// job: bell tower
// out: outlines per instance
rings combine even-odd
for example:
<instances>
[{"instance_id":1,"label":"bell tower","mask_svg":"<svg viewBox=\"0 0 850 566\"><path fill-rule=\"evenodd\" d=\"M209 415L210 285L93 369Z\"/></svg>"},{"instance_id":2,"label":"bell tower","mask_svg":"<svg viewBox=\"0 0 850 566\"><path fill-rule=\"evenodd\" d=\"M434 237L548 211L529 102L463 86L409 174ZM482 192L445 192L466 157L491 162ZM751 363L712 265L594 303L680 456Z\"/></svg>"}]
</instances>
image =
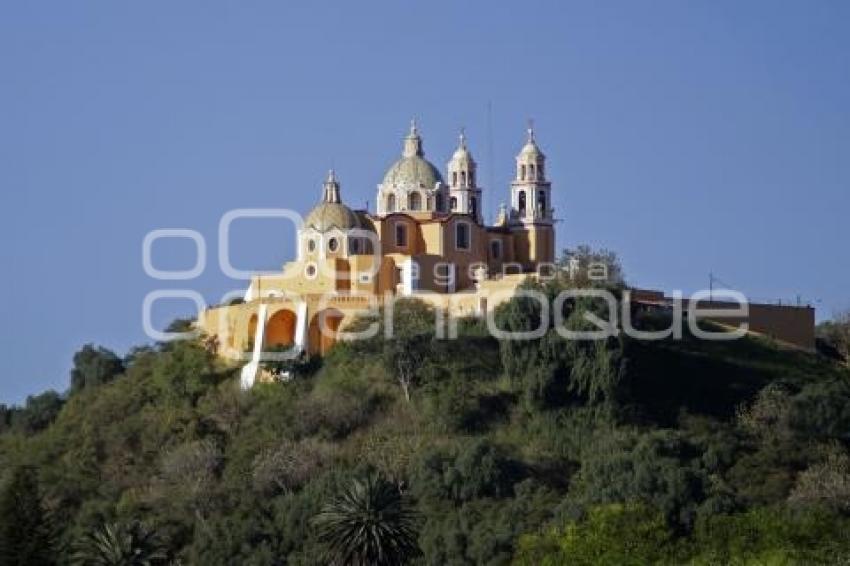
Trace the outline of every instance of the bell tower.
<instances>
[{"instance_id":1,"label":"bell tower","mask_svg":"<svg viewBox=\"0 0 850 566\"><path fill-rule=\"evenodd\" d=\"M533 126L529 123L526 142L516 158L516 169L515 178L511 185L511 200L510 223L511 231L515 234L516 258L527 270L534 270L539 263L553 262L555 257L554 242L554 210L551 205L551 185L546 176L546 157L537 145Z\"/></svg>"},{"instance_id":2,"label":"bell tower","mask_svg":"<svg viewBox=\"0 0 850 566\"><path fill-rule=\"evenodd\" d=\"M449 201L448 212L470 215L476 223L482 224L481 201L481 189L477 184L477 165L467 147L465 133L461 130L458 146L448 164Z\"/></svg>"}]
</instances>

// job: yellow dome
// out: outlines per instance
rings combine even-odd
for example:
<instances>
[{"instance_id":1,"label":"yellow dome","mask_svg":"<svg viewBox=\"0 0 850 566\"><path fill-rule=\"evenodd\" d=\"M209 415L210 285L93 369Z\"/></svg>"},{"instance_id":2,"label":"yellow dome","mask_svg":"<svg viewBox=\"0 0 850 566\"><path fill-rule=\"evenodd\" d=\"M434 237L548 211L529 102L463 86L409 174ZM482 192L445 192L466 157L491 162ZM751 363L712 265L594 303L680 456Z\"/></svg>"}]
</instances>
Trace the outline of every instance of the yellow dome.
<instances>
[{"instance_id":1,"label":"yellow dome","mask_svg":"<svg viewBox=\"0 0 850 566\"><path fill-rule=\"evenodd\" d=\"M361 222L357 215L350 209L346 206L340 203L328 202L322 202L312 209L305 219L304 224L305 228L313 228L321 232L324 232L334 228L342 230L347 230L360 227Z\"/></svg>"},{"instance_id":2,"label":"yellow dome","mask_svg":"<svg viewBox=\"0 0 850 566\"><path fill-rule=\"evenodd\" d=\"M367 217L365 212L356 212L342 204L340 196L340 186L332 169L323 185L323 194L322 201L310 211L304 220L303 228L312 228L321 232L327 231L335 228L344 231L355 229L361 229L375 231L374 226Z\"/></svg>"}]
</instances>

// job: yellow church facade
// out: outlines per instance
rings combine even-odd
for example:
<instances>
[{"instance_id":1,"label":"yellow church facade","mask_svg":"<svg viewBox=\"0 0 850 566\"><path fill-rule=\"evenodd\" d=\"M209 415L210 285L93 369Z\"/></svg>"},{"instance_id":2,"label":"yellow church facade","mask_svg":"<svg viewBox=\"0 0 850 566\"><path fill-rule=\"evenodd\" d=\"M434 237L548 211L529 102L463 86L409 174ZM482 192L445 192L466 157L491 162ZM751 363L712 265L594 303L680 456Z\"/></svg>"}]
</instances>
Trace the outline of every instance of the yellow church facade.
<instances>
[{"instance_id":1,"label":"yellow church facade","mask_svg":"<svg viewBox=\"0 0 850 566\"><path fill-rule=\"evenodd\" d=\"M251 386L268 351L289 348L290 353L324 354L336 340L346 338L345 327L359 315L374 311L396 297L418 297L454 316L480 315L509 299L527 276L555 260L554 210L551 205L551 186L546 176L546 158L538 146L532 128L516 159L516 173L510 187L510 205L502 204L495 224L486 226L481 210L482 189L478 184L477 167L463 134L447 165L445 177L425 156L421 137L414 122L403 142L402 156L390 166L378 188L376 213L351 209L342 202L340 183L332 170L323 184L320 203L306 215L298 231L297 257L283 266L280 273L254 276L241 303L206 309L198 318L198 327L217 340L221 354L227 357L249 361L242 373L243 386Z\"/></svg>"}]
</instances>

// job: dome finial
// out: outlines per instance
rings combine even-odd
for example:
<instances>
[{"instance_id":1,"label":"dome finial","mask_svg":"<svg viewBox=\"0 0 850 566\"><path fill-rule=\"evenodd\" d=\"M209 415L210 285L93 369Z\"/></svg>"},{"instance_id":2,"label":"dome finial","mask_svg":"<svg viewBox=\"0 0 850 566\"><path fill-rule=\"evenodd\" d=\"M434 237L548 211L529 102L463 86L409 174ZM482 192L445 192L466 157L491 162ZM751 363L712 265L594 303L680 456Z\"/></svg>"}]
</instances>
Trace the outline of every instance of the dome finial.
<instances>
[{"instance_id":1,"label":"dome finial","mask_svg":"<svg viewBox=\"0 0 850 566\"><path fill-rule=\"evenodd\" d=\"M465 128L461 126L459 136L459 146L464 149L466 149L466 143Z\"/></svg>"},{"instance_id":2,"label":"dome finial","mask_svg":"<svg viewBox=\"0 0 850 566\"><path fill-rule=\"evenodd\" d=\"M534 130L534 123L533 119L529 118L527 124L527 143L535 143Z\"/></svg>"},{"instance_id":3,"label":"dome finial","mask_svg":"<svg viewBox=\"0 0 850 566\"><path fill-rule=\"evenodd\" d=\"M403 157L410 157L417 156L422 157L424 154L422 147L422 141L419 135L415 118L411 120L410 131L404 142Z\"/></svg>"},{"instance_id":4,"label":"dome finial","mask_svg":"<svg viewBox=\"0 0 850 566\"><path fill-rule=\"evenodd\" d=\"M323 185L323 193L322 202L331 203L341 203L340 190L340 186L337 180L334 169L332 167L328 173L326 180Z\"/></svg>"}]
</instances>

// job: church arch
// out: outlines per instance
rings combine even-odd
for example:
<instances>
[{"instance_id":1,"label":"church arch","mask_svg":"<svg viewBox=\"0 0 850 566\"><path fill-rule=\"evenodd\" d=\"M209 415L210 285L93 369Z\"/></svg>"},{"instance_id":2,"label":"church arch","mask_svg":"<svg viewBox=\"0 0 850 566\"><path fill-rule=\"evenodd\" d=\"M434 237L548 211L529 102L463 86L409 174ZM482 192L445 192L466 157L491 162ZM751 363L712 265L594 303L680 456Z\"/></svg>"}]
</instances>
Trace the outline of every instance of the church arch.
<instances>
[{"instance_id":1,"label":"church arch","mask_svg":"<svg viewBox=\"0 0 850 566\"><path fill-rule=\"evenodd\" d=\"M309 327L309 353L314 354L325 355L331 348L337 340L338 332L343 319L343 314L338 310L330 308L318 312L312 318Z\"/></svg>"},{"instance_id":2,"label":"church arch","mask_svg":"<svg viewBox=\"0 0 850 566\"><path fill-rule=\"evenodd\" d=\"M288 309L282 309L277 311L271 316L266 324L266 328L264 344L267 348L282 347L290 346L294 343L297 318L296 314L292 311Z\"/></svg>"}]
</instances>

